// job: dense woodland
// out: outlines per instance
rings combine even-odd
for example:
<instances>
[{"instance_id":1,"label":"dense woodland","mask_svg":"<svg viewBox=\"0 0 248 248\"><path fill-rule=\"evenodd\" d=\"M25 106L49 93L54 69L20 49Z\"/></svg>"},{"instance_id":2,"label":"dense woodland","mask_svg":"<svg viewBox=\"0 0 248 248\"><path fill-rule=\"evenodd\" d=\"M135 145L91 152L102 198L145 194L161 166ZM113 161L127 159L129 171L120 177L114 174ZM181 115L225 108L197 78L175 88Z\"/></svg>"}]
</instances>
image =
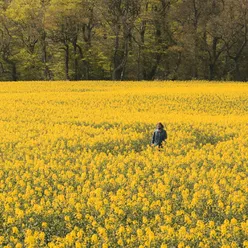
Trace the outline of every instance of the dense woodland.
<instances>
[{"instance_id":1,"label":"dense woodland","mask_svg":"<svg viewBox=\"0 0 248 248\"><path fill-rule=\"evenodd\" d=\"M93 80L97 79L112 80L185 80L196 79L248 81L248 0L104 0L0 0L0 80Z\"/></svg>"}]
</instances>

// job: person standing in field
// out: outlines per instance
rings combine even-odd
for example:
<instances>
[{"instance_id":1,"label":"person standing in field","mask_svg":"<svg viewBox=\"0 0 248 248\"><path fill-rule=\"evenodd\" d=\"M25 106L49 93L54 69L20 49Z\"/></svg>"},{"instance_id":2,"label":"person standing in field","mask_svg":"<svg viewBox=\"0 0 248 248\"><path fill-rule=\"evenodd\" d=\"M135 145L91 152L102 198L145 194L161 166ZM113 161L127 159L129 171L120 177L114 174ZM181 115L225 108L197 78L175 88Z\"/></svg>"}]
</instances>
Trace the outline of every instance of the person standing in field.
<instances>
[{"instance_id":1,"label":"person standing in field","mask_svg":"<svg viewBox=\"0 0 248 248\"><path fill-rule=\"evenodd\" d=\"M153 135L151 144L154 146L159 146L157 147L162 148L162 145L165 140L166 142L167 137L167 133L162 123L158 123L156 127L156 130L155 130Z\"/></svg>"}]
</instances>

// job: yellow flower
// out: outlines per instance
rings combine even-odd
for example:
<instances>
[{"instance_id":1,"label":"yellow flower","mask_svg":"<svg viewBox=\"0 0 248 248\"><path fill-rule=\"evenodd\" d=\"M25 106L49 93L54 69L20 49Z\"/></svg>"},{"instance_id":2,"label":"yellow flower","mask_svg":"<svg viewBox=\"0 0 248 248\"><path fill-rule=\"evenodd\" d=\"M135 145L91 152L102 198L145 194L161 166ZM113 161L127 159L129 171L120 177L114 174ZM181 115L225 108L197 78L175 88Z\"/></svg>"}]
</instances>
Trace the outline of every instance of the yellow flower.
<instances>
[{"instance_id":1,"label":"yellow flower","mask_svg":"<svg viewBox=\"0 0 248 248\"><path fill-rule=\"evenodd\" d=\"M80 242L76 241L75 244L75 248L82 248L83 246Z\"/></svg>"},{"instance_id":2,"label":"yellow flower","mask_svg":"<svg viewBox=\"0 0 248 248\"><path fill-rule=\"evenodd\" d=\"M246 248L248 248L248 240L246 240L243 242L243 246Z\"/></svg>"},{"instance_id":3,"label":"yellow flower","mask_svg":"<svg viewBox=\"0 0 248 248\"><path fill-rule=\"evenodd\" d=\"M143 215L142 219L144 224L145 224L149 221L148 220L145 215L144 217Z\"/></svg>"},{"instance_id":4,"label":"yellow flower","mask_svg":"<svg viewBox=\"0 0 248 248\"><path fill-rule=\"evenodd\" d=\"M209 221L209 227L212 228L214 227L215 223L214 221Z\"/></svg>"},{"instance_id":5,"label":"yellow flower","mask_svg":"<svg viewBox=\"0 0 248 248\"><path fill-rule=\"evenodd\" d=\"M70 217L68 216L66 216L64 217L65 221L69 222L70 221Z\"/></svg>"},{"instance_id":6,"label":"yellow flower","mask_svg":"<svg viewBox=\"0 0 248 248\"><path fill-rule=\"evenodd\" d=\"M231 225L237 225L238 222L237 221L235 218L232 218L231 221Z\"/></svg>"},{"instance_id":7,"label":"yellow flower","mask_svg":"<svg viewBox=\"0 0 248 248\"><path fill-rule=\"evenodd\" d=\"M18 228L16 227L12 227L12 233L14 234L18 234L19 232Z\"/></svg>"},{"instance_id":8,"label":"yellow flower","mask_svg":"<svg viewBox=\"0 0 248 248\"><path fill-rule=\"evenodd\" d=\"M117 245L123 246L124 244L122 239L119 239L117 243L119 244Z\"/></svg>"},{"instance_id":9,"label":"yellow flower","mask_svg":"<svg viewBox=\"0 0 248 248\"><path fill-rule=\"evenodd\" d=\"M216 236L217 235L215 230L211 230L210 232L210 236L211 238L215 238Z\"/></svg>"},{"instance_id":10,"label":"yellow flower","mask_svg":"<svg viewBox=\"0 0 248 248\"><path fill-rule=\"evenodd\" d=\"M91 238L91 240L93 243L97 243L98 242L98 238L96 234L93 234Z\"/></svg>"},{"instance_id":11,"label":"yellow flower","mask_svg":"<svg viewBox=\"0 0 248 248\"><path fill-rule=\"evenodd\" d=\"M5 240L4 237L5 236L0 236L0 244L3 244L4 240Z\"/></svg>"},{"instance_id":12,"label":"yellow flower","mask_svg":"<svg viewBox=\"0 0 248 248\"><path fill-rule=\"evenodd\" d=\"M178 245L178 248L182 248L186 246L185 245L184 242L180 242Z\"/></svg>"},{"instance_id":13,"label":"yellow flower","mask_svg":"<svg viewBox=\"0 0 248 248\"><path fill-rule=\"evenodd\" d=\"M42 222L42 228L47 228L48 225L47 222Z\"/></svg>"},{"instance_id":14,"label":"yellow flower","mask_svg":"<svg viewBox=\"0 0 248 248\"><path fill-rule=\"evenodd\" d=\"M140 229L138 229L137 231L137 235L140 239L142 237L143 233L144 232Z\"/></svg>"}]
</instances>

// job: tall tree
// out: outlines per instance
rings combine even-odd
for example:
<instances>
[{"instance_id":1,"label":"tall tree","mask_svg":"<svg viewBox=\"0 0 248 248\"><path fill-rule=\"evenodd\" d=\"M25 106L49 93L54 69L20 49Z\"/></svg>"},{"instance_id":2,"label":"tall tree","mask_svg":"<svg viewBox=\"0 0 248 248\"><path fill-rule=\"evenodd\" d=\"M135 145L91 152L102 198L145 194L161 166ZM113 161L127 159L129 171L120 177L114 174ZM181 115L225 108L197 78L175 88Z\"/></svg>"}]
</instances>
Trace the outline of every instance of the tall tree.
<instances>
[{"instance_id":1,"label":"tall tree","mask_svg":"<svg viewBox=\"0 0 248 248\"><path fill-rule=\"evenodd\" d=\"M16 29L13 22L7 17L6 12L8 9L9 3L7 2L3 2L2 0L0 7L0 53L1 57L0 58L0 66L1 70L0 70L2 75L7 75L3 78L5 78L9 80L17 81L18 79L17 66L17 60L16 56L17 56L19 52L18 49L19 43L18 45L18 40L14 34L16 33Z\"/></svg>"},{"instance_id":2,"label":"tall tree","mask_svg":"<svg viewBox=\"0 0 248 248\"><path fill-rule=\"evenodd\" d=\"M113 53L113 59L112 80L123 80L125 77L126 67L129 55L130 49L130 43L132 38L132 34L134 27L134 21L138 18L140 9L140 2L133 0L102 0L106 7L105 10L103 7L102 11L105 22L109 27L109 31L114 34L113 48L114 46Z\"/></svg>"},{"instance_id":3,"label":"tall tree","mask_svg":"<svg viewBox=\"0 0 248 248\"><path fill-rule=\"evenodd\" d=\"M32 0L28 2L24 0L12 0L9 5L6 11L6 16L10 21L13 25L14 28L11 29L11 34L17 37L21 45L18 55L19 66L19 70L21 73L21 79L47 79L47 77L44 77L45 66L42 62L40 55L41 54L39 42L42 40L41 38L44 31L43 22L43 8L41 0Z\"/></svg>"},{"instance_id":4,"label":"tall tree","mask_svg":"<svg viewBox=\"0 0 248 248\"><path fill-rule=\"evenodd\" d=\"M238 80L244 80L244 76L243 78L240 71L240 65L243 54L248 43L248 0L238 0L236 1L227 1L225 11L222 17L222 20L225 24L225 30L223 30L223 35L227 50L227 54L230 59L234 62L234 69L231 69L231 75L233 72L233 79Z\"/></svg>"},{"instance_id":5,"label":"tall tree","mask_svg":"<svg viewBox=\"0 0 248 248\"><path fill-rule=\"evenodd\" d=\"M52 41L56 44L60 44L59 50L63 50L64 54L64 72L66 80L70 80L72 77L70 70L70 53L71 51L70 46L72 42L74 45L74 53L76 53L77 45L77 39L81 26L84 21L84 17L82 14L83 10L82 9L81 0L51 0L50 5L46 13L46 28ZM77 77L77 60L74 60L75 64L74 78Z\"/></svg>"}]
</instances>

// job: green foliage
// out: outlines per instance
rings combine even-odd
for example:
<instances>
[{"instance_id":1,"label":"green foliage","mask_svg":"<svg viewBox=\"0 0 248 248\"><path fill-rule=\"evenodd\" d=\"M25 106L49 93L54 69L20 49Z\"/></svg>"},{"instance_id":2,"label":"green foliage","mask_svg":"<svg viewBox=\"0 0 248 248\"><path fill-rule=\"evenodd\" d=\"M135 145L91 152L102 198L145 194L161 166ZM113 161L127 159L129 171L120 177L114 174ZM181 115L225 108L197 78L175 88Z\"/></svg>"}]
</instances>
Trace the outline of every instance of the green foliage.
<instances>
[{"instance_id":1,"label":"green foliage","mask_svg":"<svg viewBox=\"0 0 248 248\"><path fill-rule=\"evenodd\" d=\"M248 72L246 66L246 58L248 54L248 7L240 1L222 1L198 0L174 1L156 0L149 1L137 0L118 1L112 0L29 0L18 0L6 1L0 0L0 80L47 80L66 79L70 80L99 79L131 80L180 79L195 79L248 80Z\"/></svg>"}]
</instances>

